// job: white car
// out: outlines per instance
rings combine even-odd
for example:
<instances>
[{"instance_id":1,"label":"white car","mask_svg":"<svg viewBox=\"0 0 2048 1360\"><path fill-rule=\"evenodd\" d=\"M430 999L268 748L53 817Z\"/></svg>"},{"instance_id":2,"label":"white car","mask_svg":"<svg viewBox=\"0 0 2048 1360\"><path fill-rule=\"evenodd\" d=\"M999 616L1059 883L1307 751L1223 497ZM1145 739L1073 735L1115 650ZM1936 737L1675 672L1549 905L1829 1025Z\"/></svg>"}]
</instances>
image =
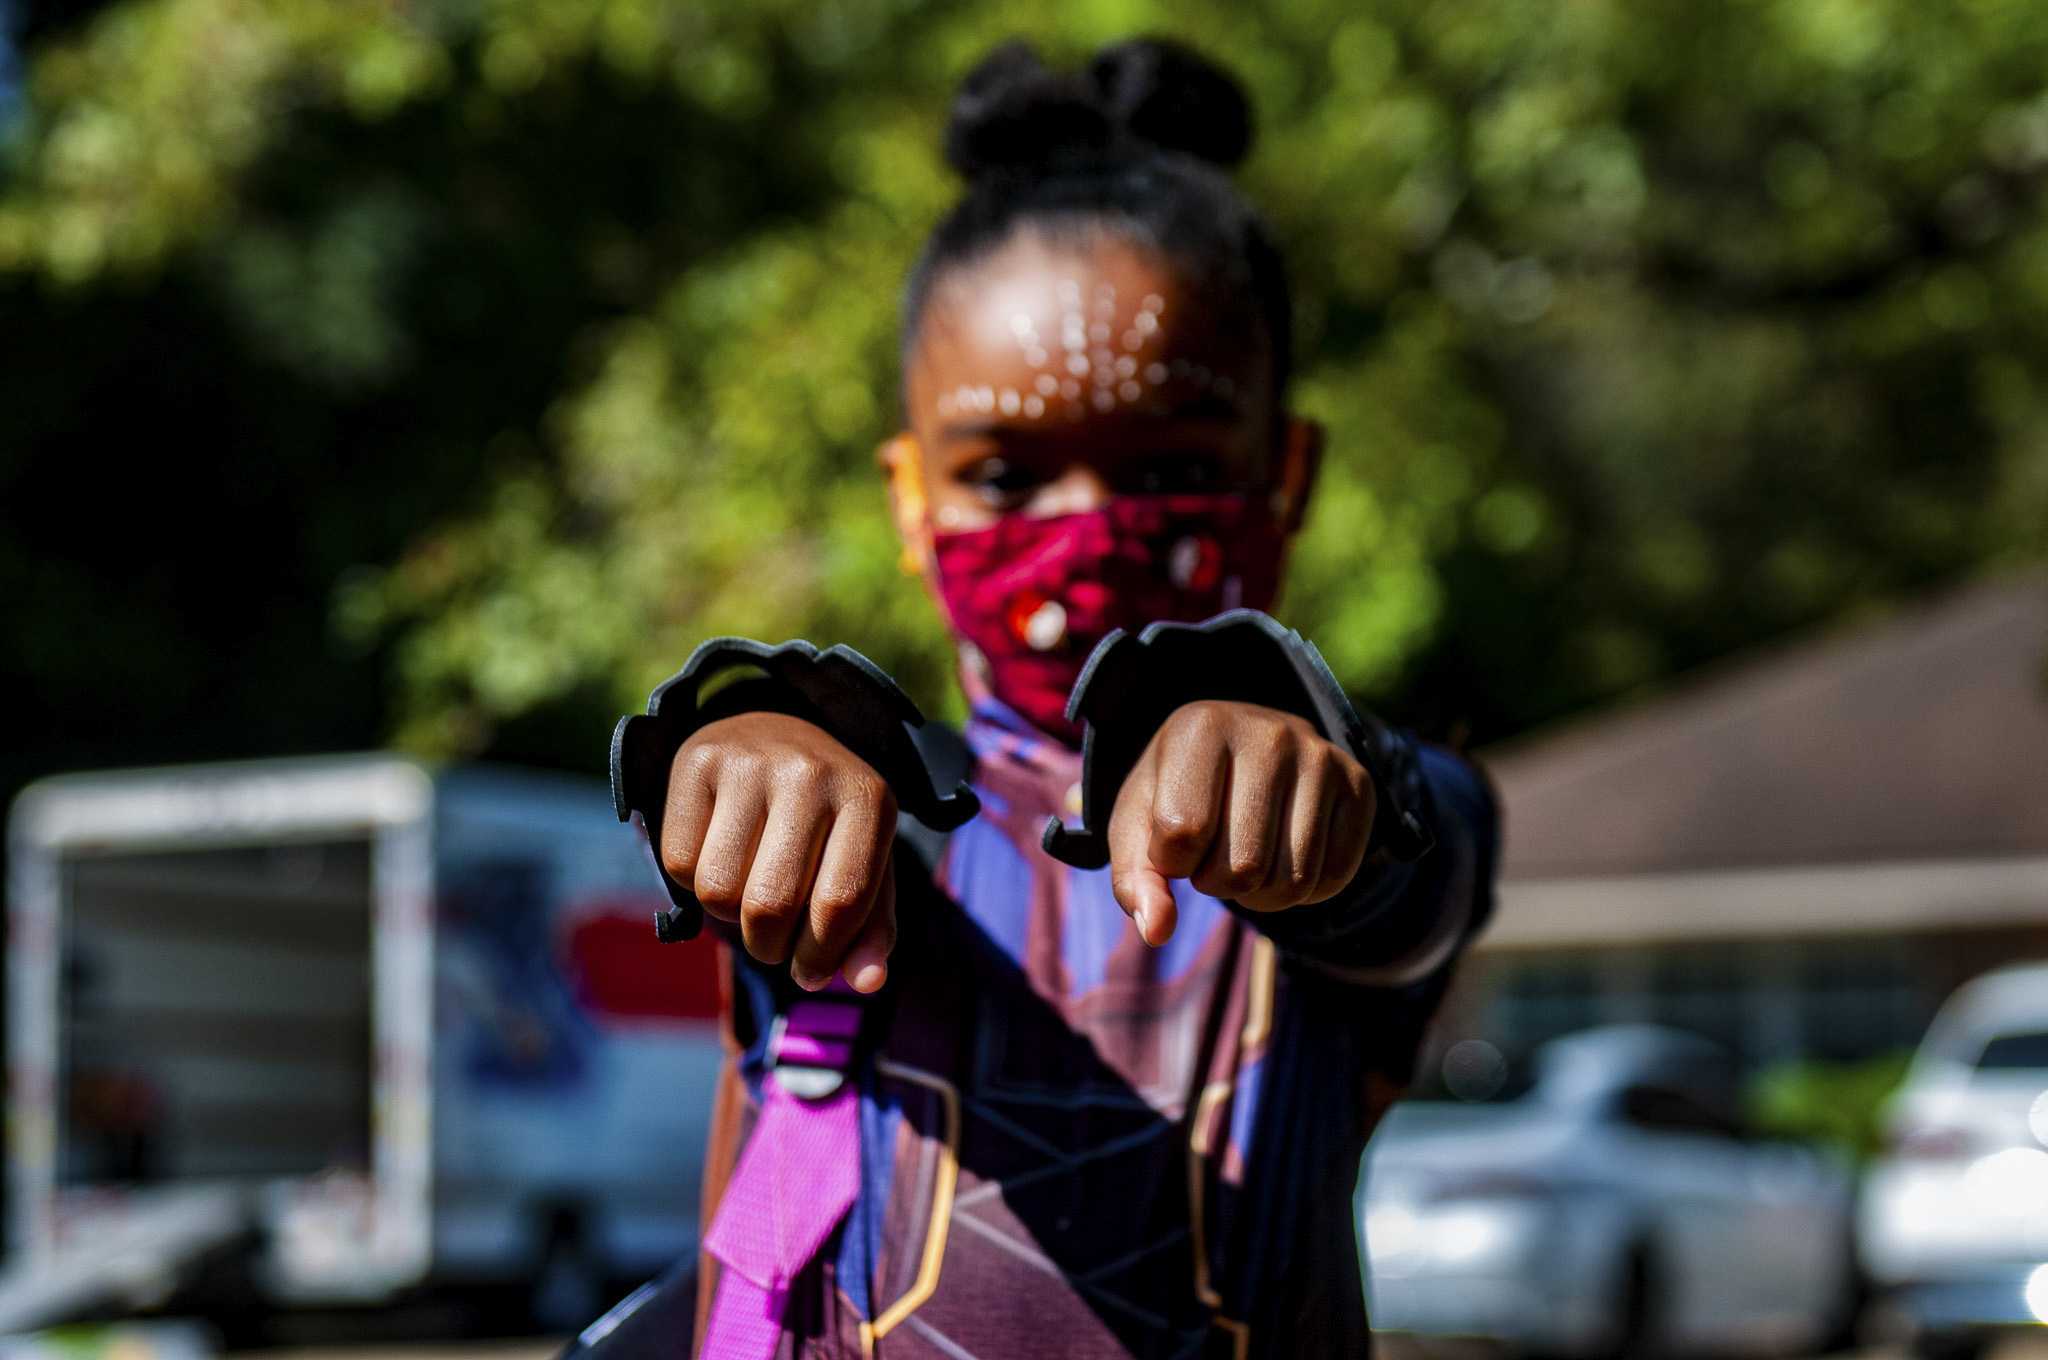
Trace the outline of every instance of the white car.
<instances>
[{"instance_id":1,"label":"white car","mask_svg":"<svg viewBox=\"0 0 2048 1360\"><path fill-rule=\"evenodd\" d=\"M1674 1350L1787 1354L1829 1344L1853 1322L1859 1291L1851 1244L1853 1178L1844 1160L1810 1145L1752 1138L1741 1124L1734 1067L1717 1047L1692 1035L1648 1026L1612 1026L1569 1035L1538 1050L1535 1085L1526 1095L1494 1105L1415 1101L1395 1107L1369 1150L1359 1192L1369 1304L1375 1327L1427 1337L1485 1338L1523 1352L1614 1356Z\"/></svg>"},{"instance_id":2,"label":"white car","mask_svg":"<svg viewBox=\"0 0 2048 1360\"><path fill-rule=\"evenodd\" d=\"M1888 1152L1867 1174L1860 1218L1860 1245L1873 1282L1882 1292L1886 1313L1906 1327L1921 1354L1957 1359L1977 1355L2003 1328L2048 1323L2048 962L1996 970L1962 987L1939 1012L1887 1114Z\"/></svg>"}]
</instances>

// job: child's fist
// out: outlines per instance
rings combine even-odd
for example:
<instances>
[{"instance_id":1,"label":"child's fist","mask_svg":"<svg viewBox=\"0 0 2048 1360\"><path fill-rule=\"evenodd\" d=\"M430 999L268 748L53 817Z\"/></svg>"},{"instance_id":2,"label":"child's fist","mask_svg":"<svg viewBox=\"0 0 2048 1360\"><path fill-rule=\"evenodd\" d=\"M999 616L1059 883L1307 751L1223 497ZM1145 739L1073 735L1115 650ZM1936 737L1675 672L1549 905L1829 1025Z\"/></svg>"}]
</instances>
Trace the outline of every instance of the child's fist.
<instances>
[{"instance_id":1,"label":"child's fist","mask_svg":"<svg viewBox=\"0 0 2048 1360\"><path fill-rule=\"evenodd\" d=\"M792 979L808 990L824 987L838 970L857 991L872 992L882 985L897 933L891 855L897 820L896 800L876 771L823 730L799 718L757 711L716 720L689 736L673 762L660 850L663 867L677 883L688 885L709 915L738 924L747 952L764 963L790 962Z\"/></svg>"},{"instance_id":2,"label":"child's fist","mask_svg":"<svg viewBox=\"0 0 2048 1360\"><path fill-rule=\"evenodd\" d=\"M1118 793L1109 828L1113 893L1149 945L1162 945L1176 929L1177 911L1167 880L1187 877L1199 891L1260 911L1277 911L1330 898L1344 888L1360 869L1376 801L1365 767L1299 717L1255 704L1203 700L1177 708L1154 736Z\"/></svg>"}]
</instances>

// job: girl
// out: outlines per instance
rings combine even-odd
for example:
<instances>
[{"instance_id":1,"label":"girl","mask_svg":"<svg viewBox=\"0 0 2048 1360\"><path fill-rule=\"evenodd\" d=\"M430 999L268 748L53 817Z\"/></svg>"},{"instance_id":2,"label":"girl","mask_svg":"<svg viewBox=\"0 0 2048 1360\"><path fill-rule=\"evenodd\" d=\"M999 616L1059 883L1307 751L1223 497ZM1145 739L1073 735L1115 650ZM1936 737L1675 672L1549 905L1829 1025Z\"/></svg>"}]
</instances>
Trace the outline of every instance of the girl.
<instances>
[{"instance_id":1,"label":"girl","mask_svg":"<svg viewBox=\"0 0 2048 1360\"><path fill-rule=\"evenodd\" d=\"M1369 1343L1350 1205L1361 1153L1374 1123L1401 1086L1457 952L1488 914L1496 832L1491 800L1471 767L1356 717L1304 642L1265 619L1316 474L1321 431L1286 410L1291 304L1278 252L1225 173L1250 145L1249 110L1232 79L1184 47L1142 40L1103 50L1080 75L1053 73L1021 44L998 49L962 85L945 144L967 193L929 239L904 293L903 428L880 455L907 558L957 637L972 714L962 742L927 726L884 676L845 650L710 643L614 741L619 804L645 818L687 933L699 904L735 946L728 1064L708 1156L705 1245L694 1322L677 1307L680 1282L644 1290L584 1334L586 1349L677 1354L693 1330L708 1357L1363 1356ZM737 667L752 674L704 699L708 682Z\"/></svg>"}]
</instances>

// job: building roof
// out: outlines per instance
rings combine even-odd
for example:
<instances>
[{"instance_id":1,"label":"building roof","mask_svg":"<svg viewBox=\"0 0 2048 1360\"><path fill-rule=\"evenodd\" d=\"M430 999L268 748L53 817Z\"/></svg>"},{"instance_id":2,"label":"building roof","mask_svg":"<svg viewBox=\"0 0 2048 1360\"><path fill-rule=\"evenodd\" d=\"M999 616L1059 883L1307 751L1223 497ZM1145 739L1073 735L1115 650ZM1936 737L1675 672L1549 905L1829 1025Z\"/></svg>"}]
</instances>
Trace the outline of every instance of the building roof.
<instances>
[{"instance_id":1,"label":"building roof","mask_svg":"<svg viewBox=\"0 0 2048 1360\"><path fill-rule=\"evenodd\" d=\"M2048 571L1990 579L1872 625L1838 631L1715 669L1661 697L1482 753L1503 794L1507 843L1503 875L1509 881L2048 855Z\"/></svg>"}]
</instances>

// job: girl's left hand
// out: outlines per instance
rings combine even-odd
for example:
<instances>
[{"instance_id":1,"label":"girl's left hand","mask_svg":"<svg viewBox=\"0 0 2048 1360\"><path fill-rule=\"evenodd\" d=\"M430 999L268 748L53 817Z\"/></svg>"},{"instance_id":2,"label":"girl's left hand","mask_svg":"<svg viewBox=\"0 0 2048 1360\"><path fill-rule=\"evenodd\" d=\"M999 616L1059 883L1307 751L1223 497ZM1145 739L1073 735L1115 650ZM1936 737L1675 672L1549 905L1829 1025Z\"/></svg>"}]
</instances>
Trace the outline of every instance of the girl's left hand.
<instances>
[{"instance_id":1,"label":"girl's left hand","mask_svg":"<svg viewBox=\"0 0 2048 1360\"><path fill-rule=\"evenodd\" d=\"M1254 704L1201 700L1177 708L1154 736L1118 793L1109 828L1113 893L1149 945L1160 946L1174 933L1178 912L1167 880L1187 877L1197 890L1256 911L1278 911L1331 898L1349 884L1359 869L1372 824L1376 795L1363 765L1298 716Z\"/></svg>"}]
</instances>

